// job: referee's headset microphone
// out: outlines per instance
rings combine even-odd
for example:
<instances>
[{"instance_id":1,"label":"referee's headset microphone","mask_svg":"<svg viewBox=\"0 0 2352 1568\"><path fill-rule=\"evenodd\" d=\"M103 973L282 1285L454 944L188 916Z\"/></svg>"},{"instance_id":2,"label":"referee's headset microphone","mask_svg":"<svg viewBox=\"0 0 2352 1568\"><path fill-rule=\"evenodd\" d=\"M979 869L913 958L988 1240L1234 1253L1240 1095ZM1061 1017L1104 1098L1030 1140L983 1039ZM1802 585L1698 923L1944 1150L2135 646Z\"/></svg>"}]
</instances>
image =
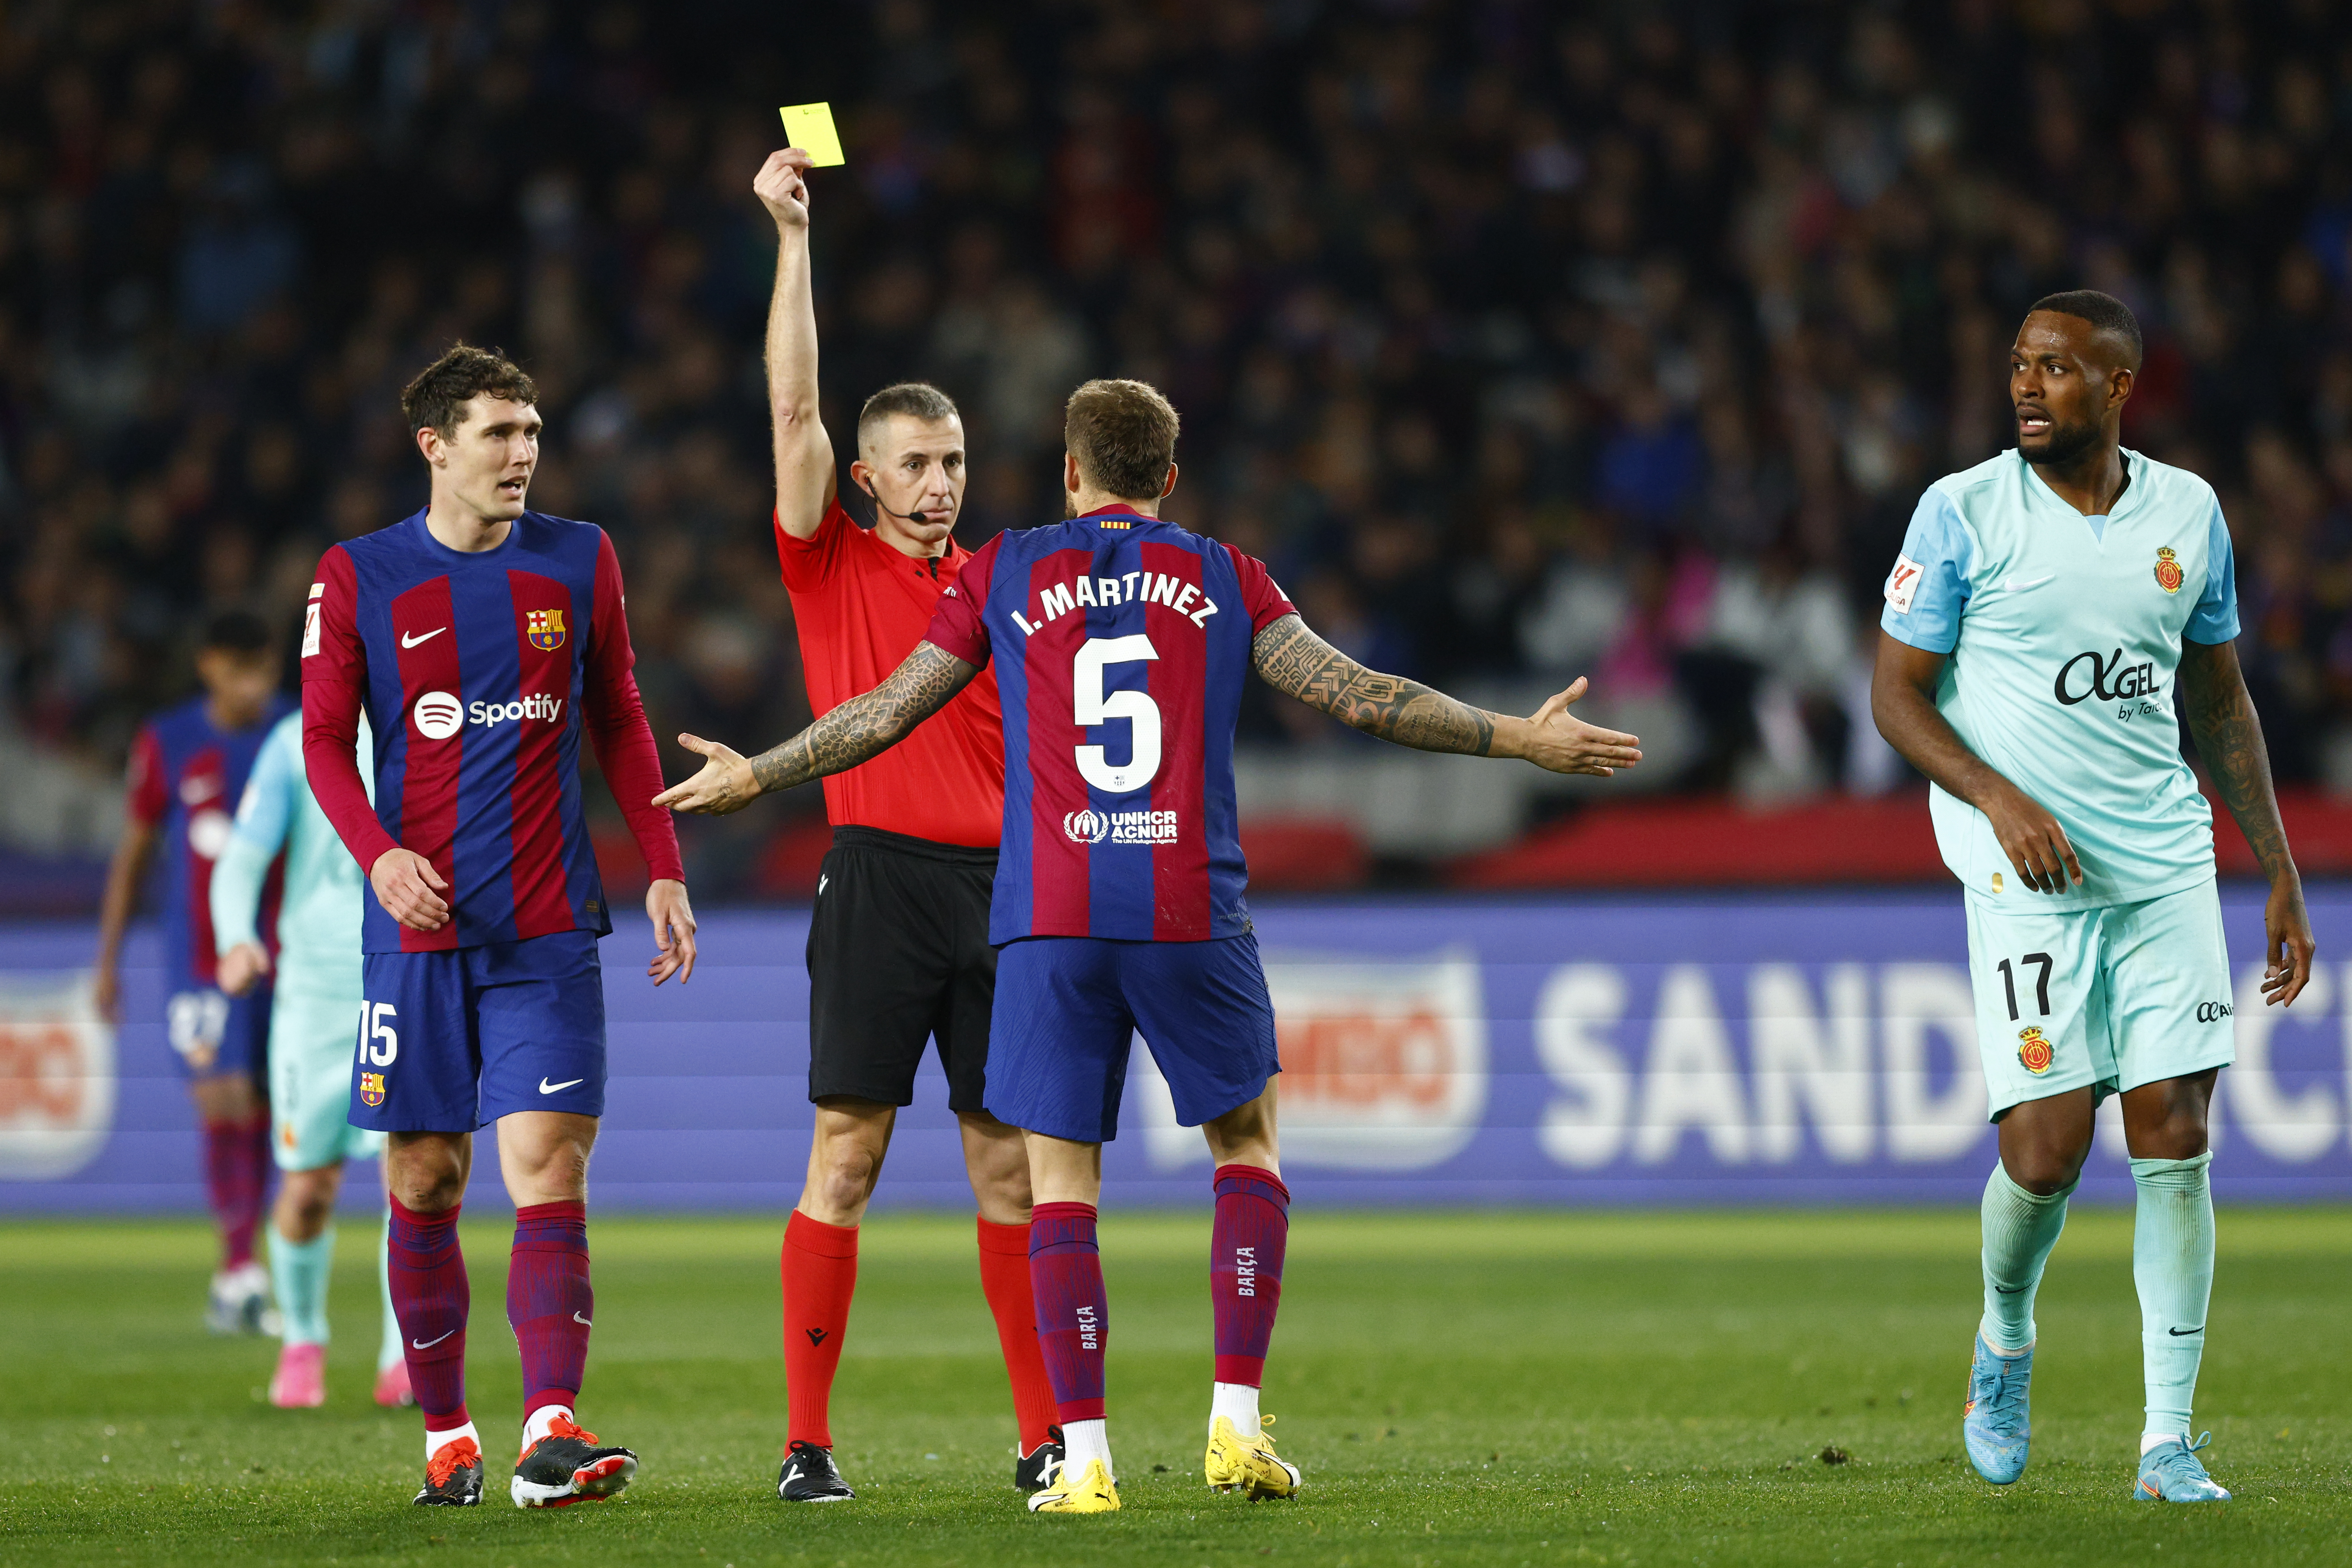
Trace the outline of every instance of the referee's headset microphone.
<instances>
[{"instance_id":1,"label":"referee's headset microphone","mask_svg":"<svg viewBox=\"0 0 2352 1568\"><path fill-rule=\"evenodd\" d=\"M871 486L859 481L858 487L869 499L879 511L904 522L916 523L927 523L929 520L923 512L907 513L898 512L880 500L877 491ZM930 557L929 568L934 578L938 575L937 557Z\"/></svg>"}]
</instances>

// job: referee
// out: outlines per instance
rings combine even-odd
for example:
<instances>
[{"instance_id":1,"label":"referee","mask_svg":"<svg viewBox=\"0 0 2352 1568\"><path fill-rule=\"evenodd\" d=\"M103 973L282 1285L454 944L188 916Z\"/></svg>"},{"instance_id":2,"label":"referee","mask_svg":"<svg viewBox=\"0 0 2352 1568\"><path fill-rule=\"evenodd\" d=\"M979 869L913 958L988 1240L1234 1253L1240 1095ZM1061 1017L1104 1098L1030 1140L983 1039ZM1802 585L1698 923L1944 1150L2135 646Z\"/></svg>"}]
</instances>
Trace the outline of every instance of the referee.
<instances>
[{"instance_id":1,"label":"referee","mask_svg":"<svg viewBox=\"0 0 2352 1568\"><path fill-rule=\"evenodd\" d=\"M1002 1342L1020 1429L1015 1484L1034 1491L1062 1457L1054 1399L1036 1338L1028 1260L1031 1192L1023 1136L982 1109L996 957L986 938L1003 797L1001 718L993 679L984 676L895 750L824 782L835 844L824 859L809 936L811 1100L817 1108L804 1188L784 1234L781 1270L790 1431L778 1496L792 1502L851 1499L833 1460L827 1406L855 1289L858 1226L883 1165L898 1107L908 1105L927 1037L937 1041L975 1196L982 1283ZM772 153L753 185L779 227L779 259L765 343L777 479L776 543L796 623L812 705L818 715L879 683L921 641L939 599L969 555L951 537L967 481L962 425L952 401L932 385L905 383L876 393L862 408L851 478L876 503L877 527L861 529L839 505L833 447L820 419L803 151Z\"/></svg>"}]
</instances>

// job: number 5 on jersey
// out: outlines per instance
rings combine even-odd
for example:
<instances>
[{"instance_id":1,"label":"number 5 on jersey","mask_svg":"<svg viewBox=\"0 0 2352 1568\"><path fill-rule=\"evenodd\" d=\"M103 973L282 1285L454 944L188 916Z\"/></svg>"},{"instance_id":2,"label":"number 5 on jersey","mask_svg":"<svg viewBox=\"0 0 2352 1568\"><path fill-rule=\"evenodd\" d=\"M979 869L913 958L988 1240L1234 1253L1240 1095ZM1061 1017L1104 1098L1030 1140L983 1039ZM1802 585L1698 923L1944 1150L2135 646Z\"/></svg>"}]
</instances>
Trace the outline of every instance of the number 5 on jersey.
<instances>
[{"instance_id":1,"label":"number 5 on jersey","mask_svg":"<svg viewBox=\"0 0 2352 1568\"><path fill-rule=\"evenodd\" d=\"M1160 710L1148 692L1133 690L1104 691L1105 667L1121 663L1159 660L1160 656L1146 635L1136 634L1113 637L1090 637L1075 654L1072 682L1075 723L1085 728L1123 719L1130 722L1129 761L1123 764L1109 763L1104 744L1081 744L1075 749L1078 773L1090 785L1109 794L1129 794L1149 785L1158 772L1162 755L1162 722Z\"/></svg>"}]
</instances>

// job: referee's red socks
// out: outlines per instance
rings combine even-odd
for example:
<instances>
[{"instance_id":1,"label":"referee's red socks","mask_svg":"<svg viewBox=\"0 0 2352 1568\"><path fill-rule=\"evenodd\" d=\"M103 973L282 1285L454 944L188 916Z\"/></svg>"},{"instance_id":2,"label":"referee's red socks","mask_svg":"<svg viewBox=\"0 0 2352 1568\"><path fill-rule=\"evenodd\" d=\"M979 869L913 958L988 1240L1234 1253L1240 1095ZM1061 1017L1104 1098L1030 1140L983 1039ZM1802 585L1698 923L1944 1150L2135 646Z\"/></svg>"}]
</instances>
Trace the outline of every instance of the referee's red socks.
<instances>
[{"instance_id":1,"label":"referee's red socks","mask_svg":"<svg viewBox=\"0 0 2352 1568\"><path fill-rule=\"evenodd\" d=\"M1034 1205L1029 1244L1031 1278L1036 1310L1037 1336L1056 1403L1058 1421L1063 1425L1105 1418L1104 1349L1107 1343L1107 1306L1097 1246L1096 1205L1078 1203L1044 1203Z\"/></svg>"},{"instance_id":2,"label":"referee's red socks","mask_svg":"<svg viewBox=\"0 0 2352 1568\"><path fill-rule=\"evenodd\" d=\"M394 1197L390 1201L387 1277L395 1314L405 1342L405 1358L413 1391L425 1415L428 1431L447 1432L468 1422L465 1400L464 1361L470 1290L457 1233L461 1205L439 1214L417 1214Z\"/></svg>"},{"instance_id":3,"label":"referee's red socks","mask_svg":"<svg viewBox=\"0 0 2352 1568\"><path fill-rule=\"evenodd\" d=\"M984 1294L995 1321L1014 1402L1022 1454L1028 1455L1045 1440L1057 1417L1056 1404L1039 1342L1029 1261L1031 1226L996 1224L976 1216L981 1276Z\"/></svg>"},{"instance_id":4,"label":"referee's red socks","mask_svg":"<svg viewBox=\"0 0 2352 1568\"><path fill-rule=\"evenodd\" d=\"M789 1218L781 1254L784 1360L787 1373L788 1443L803 1441L830 1448L829 1398L837 1368L856 1282L858 1227L828 1225L795 1210Z\"/></svg>"},{"instance_id":5,"label":"referee's red socks","mask_svg":"<svg viewBox=\"0 0 2352 1568\"><path fill-rule=\"evenodd\" d=\"M1264 1366L1277 1311L1286 1244L1288 1190L1275 1173L1254 1166L1227 1163L1214 1172L1215 1198L1211 1278L1214 1320L1215 1382L1261 1386Z\"/></svg>"},{"instance_id":6,"label":"referee's red socks","mask_svg":"<svg viewBox=\"0 0 2352 1568\"><path fill-rule=\"evenodd\" d=\"M576 1405L594 1311L585 1232L585 1205L577 1200L520 1206L517 1209L507 1293L508 1316L520 1352L525 1420L546 1405Z\"/></svg>"}]
</instances>

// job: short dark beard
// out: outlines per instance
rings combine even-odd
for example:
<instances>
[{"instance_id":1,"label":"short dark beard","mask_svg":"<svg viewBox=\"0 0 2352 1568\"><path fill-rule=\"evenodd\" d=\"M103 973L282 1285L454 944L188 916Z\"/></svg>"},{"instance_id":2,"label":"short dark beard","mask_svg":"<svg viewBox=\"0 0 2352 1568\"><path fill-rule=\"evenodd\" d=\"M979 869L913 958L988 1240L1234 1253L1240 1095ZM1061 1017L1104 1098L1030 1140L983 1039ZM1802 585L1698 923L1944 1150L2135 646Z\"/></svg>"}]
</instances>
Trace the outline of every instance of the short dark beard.
<instances>
[{"instance_id":1,"label":"short dark beard","mask_svg":"<svg viewBox=\"0 0 2352 1568\"><path fill-rule=\"evenodd\" d=\"M2102 428L2097 423L2061 424L2053 419L2046 447L2038 455L2029 454L2028 461L2040 465L2061 466L2070 463L2090 450L2100 439Z\"/></svg>"}]
</instances>

